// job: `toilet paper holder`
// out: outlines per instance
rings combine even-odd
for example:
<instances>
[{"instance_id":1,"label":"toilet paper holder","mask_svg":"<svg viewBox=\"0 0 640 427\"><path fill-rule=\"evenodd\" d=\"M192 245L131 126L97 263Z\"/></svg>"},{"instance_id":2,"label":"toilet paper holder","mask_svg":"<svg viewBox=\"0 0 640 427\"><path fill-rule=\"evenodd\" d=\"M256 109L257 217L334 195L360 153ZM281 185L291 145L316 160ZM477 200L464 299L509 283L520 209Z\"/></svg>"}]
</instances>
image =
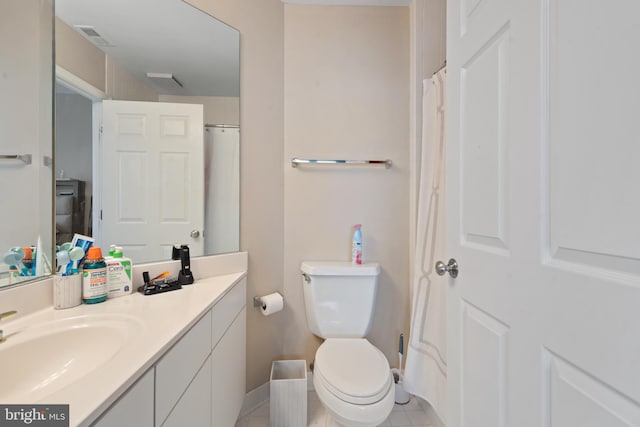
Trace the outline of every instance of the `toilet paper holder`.
<instances>
[{"instance_id":1,"label":"toilet paper holder","mask_svg":"<svg viewBox=\"0 0 640 427\"><path fill-rule=\"evenodd\" d=\"M284 307L284 299L282 295L278 292L273 292L273 293L261 296L254 296L253 301L254 307L258 308L264 316L268 316L276 313L281 311Z\"/></svg>"}]
</instances>

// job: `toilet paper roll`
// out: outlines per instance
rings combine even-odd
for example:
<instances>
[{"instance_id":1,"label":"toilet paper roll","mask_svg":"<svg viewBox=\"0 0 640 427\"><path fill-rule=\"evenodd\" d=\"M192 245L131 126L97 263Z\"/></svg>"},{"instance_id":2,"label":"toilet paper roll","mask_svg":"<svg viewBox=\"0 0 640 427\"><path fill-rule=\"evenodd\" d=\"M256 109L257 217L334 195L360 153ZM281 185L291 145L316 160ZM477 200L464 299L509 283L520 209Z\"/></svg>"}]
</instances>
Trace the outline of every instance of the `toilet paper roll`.
<instances>
[{"instance_id":1,"label":"toilet paper roll","mask_svg":"<svg viewBox=\"0 0 640 427\"><path fill-rule=\"evenodd\" d=\"M276 292L261 297L261 311L264 316L268 316L272 314L280 311L283 309L284 303L283 297L280 293Z\"/></svg>"}]
</instances>

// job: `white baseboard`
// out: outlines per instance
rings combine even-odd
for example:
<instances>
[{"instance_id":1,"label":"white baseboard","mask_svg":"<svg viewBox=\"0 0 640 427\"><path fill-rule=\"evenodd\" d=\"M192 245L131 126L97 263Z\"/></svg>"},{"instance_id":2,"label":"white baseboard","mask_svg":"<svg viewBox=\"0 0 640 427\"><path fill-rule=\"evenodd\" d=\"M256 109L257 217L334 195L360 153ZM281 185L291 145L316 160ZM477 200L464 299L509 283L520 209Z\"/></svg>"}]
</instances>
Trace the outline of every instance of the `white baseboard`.
<instances>
[{"instance_id":1,"label":"white baseboard","mask_svg":"<svg viewBox=\"0 0 640 427\"><path fill-rule=\"evenodd\" d=\"M254 410L260 406L269 399L269 395L270 391L269 382L267 382L248 392L245 397L243 403L240 413L239 417L243 417Z\"/></svg>"},{"instance_id":2,"label":"white baseboard","mask_svg":"<svg viewBox=\"0 0 640 427\"><path fill-rule=\"evenodd\" d=\"M426 412L434 427L445 427L445 425L430 404L421 398L412 395L412 398L417 400L419 405L422 410Z\"/></svg>"},{"instance_id":3,"label":"white baseboard","mask_svg":"<svg viewBox=\"0 0 640 427\"><path fill-rule=\"evenodd\" d=\"M270 393L270 385L268 381L267 382L248 392L245 397L239 416L240 418L250 413L259 407L264 403L268 401ZM313 380L313 374L309 370L307 373L307 391L314 391Z\"/></svg>"}]
</instances>

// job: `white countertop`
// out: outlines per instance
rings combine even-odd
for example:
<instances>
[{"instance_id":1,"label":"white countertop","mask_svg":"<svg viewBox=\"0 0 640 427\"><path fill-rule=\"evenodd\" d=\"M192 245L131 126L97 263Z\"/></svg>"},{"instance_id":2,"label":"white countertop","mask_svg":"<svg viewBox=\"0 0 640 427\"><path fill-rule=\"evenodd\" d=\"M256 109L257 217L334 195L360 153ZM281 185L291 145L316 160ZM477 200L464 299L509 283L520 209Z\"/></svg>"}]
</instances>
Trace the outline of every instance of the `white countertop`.
<instances>
[{"instance_id":1,"label":"white countertop","mask_svg":"<svg viewBox=\"0 0 640 427\"><path fill-rule=\"evenodd\" d=\"M127 343L106 362L78 380L38 401L32 402L14 402L22 404L70 404L70 426L88 426L143 374L158 361L160 357L218 301L236 284L245 276L246 272L214 276L204 279L197 279L193 285L185 286L180 290L147 296L137 293L131 295L107 300L103 303L88 305L83 304L73 308L62 310L55 310L51 307L38 311L11 322L3 322L4 336L34 325L41 325L79 316L96 315L118 315L132 317L132 331Z\"/></svg>"}]
</instances>

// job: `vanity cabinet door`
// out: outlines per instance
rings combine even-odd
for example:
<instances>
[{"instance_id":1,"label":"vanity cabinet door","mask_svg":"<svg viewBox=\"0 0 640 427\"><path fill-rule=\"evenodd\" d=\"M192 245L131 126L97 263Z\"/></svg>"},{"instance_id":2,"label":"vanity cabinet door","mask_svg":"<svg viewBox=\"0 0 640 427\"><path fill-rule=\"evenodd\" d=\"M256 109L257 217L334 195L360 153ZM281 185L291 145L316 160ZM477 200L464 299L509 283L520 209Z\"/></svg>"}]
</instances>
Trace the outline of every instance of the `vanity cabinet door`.
<instances>
[{"instance_id":1,"label":"vanity cabinet door","mask_svg":"<svg viewBox=\"0 0 640 427\"><path fill-rule=\"evenodd\" d=\"M154 423L154 368L151 368L112 405L93 425L96 427L120 427L125 426L148 427L153 427Z\"/></svg>"},{"instance_id":2,"label":"vanity cabinet door","mask_svg":"<svg viewBox=\"0 0 640 427\"><path fill-rule=\"evenodd\" d=\"M162 426L165 420L196 375L211 352L211 313L210 311L197 322L162 358L156 365L155 404L155 426Z\"/></svg>"},{"instance_id":3,"label":"vanity cabinet door","mask_svg":"<svg viewBox=\"0 0 640 427\"><path fill-rule=\"evenodd\" d=\"M243 403L245 395L246 363L246 306L236 316L232 324L226 331L212 352L211 362L212 406L212 427L227 427L234 426Z\"/></svg>"},{"instance_id":4,"label":"vanity cabinet door","mask_svg":"<svg viewBox=\"0 0 640 427\"><path fill-rule=\"evenodd\" d=\"M230 326L240 311L246 304L246 279L243 279L226 293L222 299L216 303L212 310L212 347L216 347L221 338Z\"/></svg>"},{"instance_id":5,"label":"vanity cabinet door","mask_svg":"<svg viewBox=\"0 0 640 427\"><path fill-rule=\"evenodd\" d=\"M163 424L162 427L211 427L211 356L209 356L197 374ZM235 424L229 424L230 427Z\"/></svg>"}]
</instances>

